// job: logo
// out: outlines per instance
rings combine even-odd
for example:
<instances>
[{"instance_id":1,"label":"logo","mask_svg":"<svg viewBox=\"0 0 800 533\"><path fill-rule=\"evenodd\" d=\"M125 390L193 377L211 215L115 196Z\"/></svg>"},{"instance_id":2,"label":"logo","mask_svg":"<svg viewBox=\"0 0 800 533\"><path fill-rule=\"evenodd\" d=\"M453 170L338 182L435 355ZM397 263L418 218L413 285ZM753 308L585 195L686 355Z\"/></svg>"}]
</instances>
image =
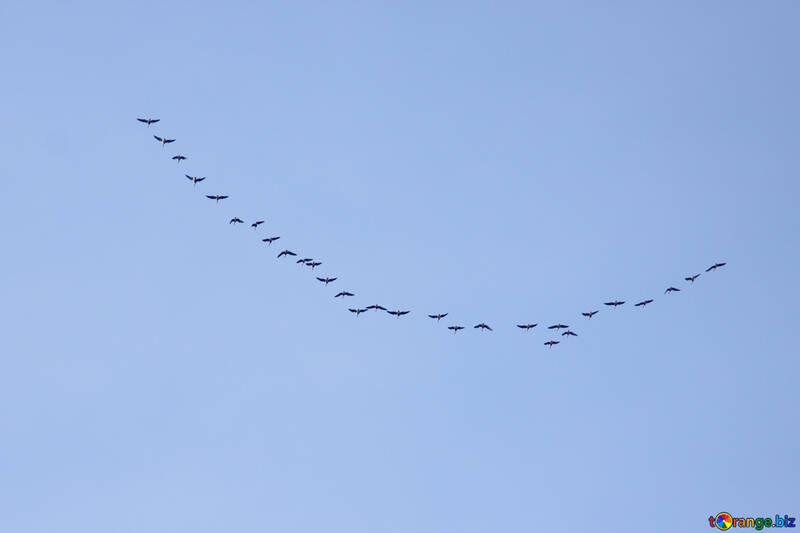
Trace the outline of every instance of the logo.
<instances>
[{"instance_id":1,"label":"logo","mask_svg":"<svg viewBox=\"0 0 800 533\"><path fill-rule=\"evenodd\" d=\"M733 527L736 528L753 528L758 531L764 528L780 527L791 528L795 528L795 517L775 515L774 521L771 517L761 517L757 518L749 517L735 517L726 512L722 512L709 517L709 526L724 531L728 530Z\"/></svg>"},{"instance_id":2,"label":"logo","mask_svg":"<svg viewBox=\"0 0 800 533\"><path fill-rule=\"evenodd\" d=\"M733 523L733 517L729 513L725 512L721 512L715 516L713 525L722 530L727 530L732 527Z\"/></svg>"}]
</instances>

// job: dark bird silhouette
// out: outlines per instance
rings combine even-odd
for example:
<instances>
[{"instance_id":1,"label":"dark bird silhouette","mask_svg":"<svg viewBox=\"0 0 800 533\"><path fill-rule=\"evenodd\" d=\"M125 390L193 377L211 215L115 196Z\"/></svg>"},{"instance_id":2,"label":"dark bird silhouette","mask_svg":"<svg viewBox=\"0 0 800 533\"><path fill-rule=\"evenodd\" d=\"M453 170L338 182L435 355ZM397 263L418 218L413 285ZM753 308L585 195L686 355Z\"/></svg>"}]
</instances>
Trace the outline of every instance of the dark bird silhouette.
<instances>
[{"instance_id":1,"label":"dark bird silhouette","mask_svg":"<svg viewBox=\"0 0 800 533\"><path fill-rule=\"evenodd\" d=\"M335 281L337 278L334 277L334 278L327 277L323 278L317 277L316 279L320 281L321 282L325 283L326 286L331 282Z\"/></svg>"},{"instance_id":2,"label":"dark bird silhouette","mask_svg":"<svg viewBox=\"0 0 800 533\"><path fill-rule=\"evenodd\" d=\"M293 252L287 249L286 249L279 253L277 257L279 258L283 256L296 256L296 253Z\"/></svg>"},{"instance_id":3,"label":"dark bird silhouette","mask_svg":"<svg viewBox=\"0 0 800 533\"><path fill-rule=\"evenodd\" d=\"M562 329L566 329L570 326L562 324L557 324L555 325L549 326L548 329L554 329L558 331L558 330Z\"/></svg>"},{"instance_id":4,"label":"dark bird silhouette","mask_svg":"<svg viewBox=\"0 0 800 533\"><path fill-rule=\"evenodd\" d=\"M181 161L187 159L185 156L181 155L176 155L171 158L171 159L176 160L179 164L180 162Z\"/></svg>"},{"instance_id":5,"label":"dark bird silhouette","mask_svg":"<svg viewBox=\"0 0 800 533\"><path fill-rule=\"evenodd\" d=\"M462 330L465 328L462 326L455 325L453 326L448 326L447 330L448 329L451 330L455 333L460 330Z\"/></svg>"},{"instance_id":6,"label":"dark bird silhouette","mask_svg":"<svg viewBox=\"0 0 800 533\"><path fill-rule=\"evenodd\" d=\"M599 312L596 310L594 311L580 313L584 316L589 318L590 319L596 314Z\"/></svg>"},{"instance_id":7,"label":"dark bird silhouette","mask_svg":"<svg viewBox=\"0 0 800 533\"><path fill-rule=\"evenodd\" d=\"M349 311L353 313L357 316L362 313L367 311L365 310L367 309L360 309L362 308L357 309L349 308Z\"/></svg>"},{"instance_id":8,"label":"dark bird silhouette","mask_svg":"<svg viewBox=\"0 0 800 533\"><path fill-rule=\"evenodd\" d=\"M312 261L312 258L301 258L296 261L297 264L305 264L308 262Z\"/></svg>"},{"instance_id":9,"label":"dark bird silhouette","mask_svg":"<svg viewBox=\"0 0 800 533\"><path fill-rule=\"evenodd\" d=\"M395 310L397 311L388 311L386 312L397 317L398 318L403 315L407 314L411 311L406 310L406 311Z\"/></svg>"},{"instance_id":10,"label":"dark bird silhouette","mask_svg":"<svg viewBox=\"0 0 800 533\"><path fill-rule=\"evenodd\" d=\"M680 289L670 286L665 290L665 294L672 292L679 292L680 290Z\"/></svg>"},{"instance_id":11,"label":"dark bird silhouette","mask_svg":"<svg viewBox=\"0 0 800 533\"><path fill-rule=\"evenodd\" d=\"M149 126L151 124L156 123L160 121L160 119L144 118L137 118L137 120L143 123L145 123Z\"/></svg>"},{"instance_id":12,"label":"dark bird silhouette","mask_svg":"<svg viewBox=\"0 0 800 533\"><path fill-rule=\"evenodd\" d=\"M724 263L716 263L707 269L706 268L706 272L709 272L718 268L720 268L726 265L726 263L722 262Z\"/></svg>"},{"instance_id":13,"label":"dark bird silhouette","mask_svg":"<svg viewBox=\"0 0 800 533\"><path fill-rule=\"evenodd\" d=\"M260 221L256 221L253 223L251 225L252 228L257 229L257 227L265 222L264 220L258 220Z\"/></svg>"},{"instance_id":14,"label":"dark bird silhouette","mask_svg":"<svg viewBox=\"0 0 800 533\"><path fill-rule=\"evenodd\" d=\"M276 240L280 239L280 236L273 236L275 237L270 237L263 239L262 238L262 242L266 242L269 245Z\"/></svg>"},{"instance_id":15,"label":"dark bird silhouette","mask_svg":"<svg viewBox=\"0 0 800 533\"><path fill-rule=\"evenodd\" d=\"M565 336L576 336L578 335L570 330L567 330L560 335Z\"/></svg>"},{"instance_id":16,"label":"dark bird silhouette","mask_svg":"<svg viewBox=\"0 0 800 533\"><path fill-rule=\"evenodd\" d=\"M366 309L371 309L376 310L374 311L381 310L386 311L387 309L385 307L375 304L377 305L371 305L366 307Z\"/></svg>"},{"instance_id":17,"label":"dark bird silhouette","mask_svg":"<svg viewBox=\"0 0 800 533\"><path fill-rule=\"evenodd\" d=\"M625 302L626 301L621 301L615 300L617 301L605 302L604 305L616 307L624 304Z\"/></svg>"},{"instance_id":18,"label":"dark bird silhouette","mask_svg":"<svg viewBox=\"0 0 800 533\"><path fill-rule=\"evenodd\" d=\"M230 220L229 224L232 224L243 223L243 220L242 220L237 217L235 217Z\"/></svg>"},{"instance_id":19,"label":"dark bird silhouette","mask_svg":"<svg viewBox=\"0 0 800 533\"><path fill-rule=\"evenodd\" d=\"M698 273L696 275L683 278L687 281L689 281L692 283L699 277L702 275Z\"/></svg>"},{"instance_id":20,"label":"dark bird silhouette","mask_svg":"<svg viewBox=\"0 0 800 533\"><path fill-rule=\"evenodd\" d=\"M154 135L154 138L159 141L162 145L163 148L165 145L165 144L174 142L177 139L170 139L164 138L157 136Z\"/></svg>"},{"instance_id":21,"label":"dark bird silhouette","mask_svg":"<svg viewBox=\"0 0 800 533\"><path fill-rule=\"evenodd\" d=\"M534 323L536 324L529 324L519 325L518 323L517 327L525 330L528 331L538 325L538 323Z\"/></svg>"},{"instance_id":22,"label":"dark bird silhouette","mask_svg":"<svg viewBox=\"0 0 800 533\"><path fill-rule=\"evenodd\" d=\"M354 296L354 294L346 291L342 291L340 292L334 296L335 298L349 296Z\"/></svg>"},{"instance_id":23,"label":"dark bird silhouette","mask_svg":"<svg viewBox=\"0 0 800 533\"><path fill-rule=\"evenodd\" d=\"M217 203L221 200L228 198L228 196L226 195L206 195L207 198L216 200Z\"/></svg>"},{"instance_id":24,"label":"dark bird silhouette","mask_svg":"<svg viewBox=\"0 0 800 533\"><path fill-rule=\"evenodd\" d=\"M448 313L440 313L438 314L432 315L428 315L430 318L438 320L437 321L437 322L448 315Z\"/></svg>"},{"instance_id":25,"label":"dark bird silhouette","mask_svg":"<svg viewBox=\"0 0 800 533\"><path fill-rule=\"evenodd\" d=\"M322 263L317 261L317 262L312 261L310 262L306 262L306 265L311 267L312 271L317 266L321 265Z\"/></svg>"},{"instance_id":26,"label":"dark bird silhouette","mask_svg":"<svg viewBox=\"0 0 800 533\"><path fill-rule=\"evenodd\" d=\"M479 329L493 331L493 330L491 327L484 323L481 323L474 326L474 329Z\"/></svg>"},{"instance_id":27,"label":"dark bird silhouette","mask_svg":"<svg viewBox=\"0 0 800 533\"><path fill-rule=\"evenodd\" d=\"M190 181L192 181L195 186L196 184L196 183L204 180L206 178L204 177L200 177L185 175Z\"/></svg>"},{"instance_id":28,"label":"dark bird silhouette","mask_svg":"<svg viewBox=\"0 0 800 533\"><path fill-rule=\"evenodd\" d=\"M654 301L653 299L649 299L642 301L635 304L635 306L640 307L644 307Z\"/></svg>"},{"instance_id":29,"label":"dark bird silhouette","mask_svg":"<svg viewBox=\"0 0 800 533\"><path fill-rule=\"evenodd\" d=\"M550 348L555 345L559 343L561 341L556 341L552 340L544 343L544 345L546 345Z\"/></svg>"}]
</instances>

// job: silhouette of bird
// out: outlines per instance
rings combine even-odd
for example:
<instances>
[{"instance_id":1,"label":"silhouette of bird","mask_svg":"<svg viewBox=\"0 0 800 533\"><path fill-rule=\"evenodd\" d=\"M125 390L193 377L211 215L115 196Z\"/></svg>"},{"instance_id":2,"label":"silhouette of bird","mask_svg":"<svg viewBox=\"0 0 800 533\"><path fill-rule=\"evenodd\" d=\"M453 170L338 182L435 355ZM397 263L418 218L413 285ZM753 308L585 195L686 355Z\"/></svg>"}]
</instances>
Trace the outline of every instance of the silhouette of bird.
<instances>
[{"instance_id":1,"label":"silhouette of bird","mask_svg":"<svg viewBox=\"0 0 800 533\"><path fill-rule=\"evenodd\" d=\"M407 314L411 311L406 310L406 311L395 310L397 311L388 311L386 312L397 317L398 318L403 315Z\"/></svg>"},{"instance_id":2,"label":"silhouette of bird","mask_svg":"<svg viewBox=\"0 0 800 533\"><path fill-rule=\"evenodd\" d=\"M562 324L561 324L557 324L555 325L549 326L548 329L554 329L557 331L561 329L566 329L570 326Z\"/></svg>"},{"instance_id":3,"label":"silhouette of bird","mask_svg":"<svg viewBox=\"0 0 800 533\"><path fill-rule=\"evenodd\" d=\"M301 258L296 261L297 264L305 264L310 261L312 261L312 259L310 258Z\"/></svg>"},{"instance_id":4,"label":"silhouette of bird","mask_svg":"<svg viewBox=\"0 0 800 533\"><path fill-rule=\"evenodd\" d=\"M624 304L625 302L626 301L621 301L615 300L617 301L605 302L604 305L616 307Z\"/></svg>"},{"instance_id":5,"label":"silhouette of bird","mask_svg":"<svg viewBox=\"0 0 800 533\"><path fill-rule=\"evenodd\" d=\"M718 268L722 267L726 265L726 263L722 262L724 263L716 263L707 269L706 268L706 272L709 272Z\"/></svg>"},{"instance_id":6,"label":"silhouette of bird","mask_svg":"<svg viewBox=\"0 0 800 533\"><path fill-rule=\"evenodd\" d=\"M148 128L150 124L159 122L161 120L159 119L155 119L149 118L143 119L145 118L137 118L137 120L143 123L146 123L148 126Z\"/></svg>"},{"instance_id":7,"label":"silhouette of bird","mask_svg":"<svg viewBox=\"0 0 800 533\"><path fill-rule=\"evenodd\" d=\"M455 333L460 330L462 330L465 328L462 326L455 325L453 326L448 326L447 330L448 329L451 330Z\"/></svg>"},{"instance_id":8,"label":"silhouette of bird","mask_svg":"<svg viewBox=\"0 0 800 533\"><path fill-rule=\"evenodd\" d=\"M185 156L181 155L175 155L170 159L177 160L178 163L180 163L180 161L187 159Z\"/></svg>"},{"instance_id":9,"label":"silhouette of bird","mask_svg":"<svg viewBox=\"0 0 800 533\"><path fill-rule=\"evenodd\" d=\"M242 220L237 217L235 217L230 220L229 224L232 224L243 223L243 220Z\"/></svg>"},{"instance_id":10,"label":"silhouette of bird","mask_svg":"<svg viewBox=\"0 0 800 533\"><path fill-rule=\"evenodd\" d=\"M525 330L528 331L538 325L538 323L533 323L535 324L529 324L519 325L518 323L517 327Z\"/></svg>"},{"instance_id":11,"label":"silhouette of bird","mask_svg":"<svg viewBox=\"0 0 800 533\"><path fill-rule=\"evenodd\" d=\"M317 277L316 279L320 281L321 282L325 283L326 286L331 282L335 281L337 278L334 277L334 278L327 277L323 278Z\"/></svg>"},{"instance_id":12,"label":"silhouette of bird","mask_svg":"<svg viewBox=\"0 0 800 533\"><path fill-rule=\"evenodd\" d=\"M280 236L273 236L275 237L270 237L263 239L262 238L262 242L266 242L269 245L276 240L280 239Z\"/></svg>"},{"instance_id":13,"label":"silhouette of bird","mask_svg":"<svg viewBox=\"0 0 800 533\"><path fill-rule=\"evenodd\" d=\"M428 315L430 318L438 320L437 321L437 322L448 315L448 313L440 313L438 314L432 315Z\"/></svg>"},{"instance_id":14,"label":"silhouette of bird","mask_svg":"<svg viewBox=\"0 0 800 533\"><path fill-rule=\"evenodd\" d=\"M702 275L698 273L696 275L683 278L687 281L689 281L692 283L699 277Z\"/></svg>"},{"instance_id":15,"label":"silhouette of bird","mask_svg":"<svg viewBox=\"0 0 800 533\"><path fill-rule=\"evenodd\" d=\"M206 195L207 198L216 200L217 203L221 200L228 198L228 196L226 195Z\"/></svg>"},{"instance_id":16,"label":"silhouette of bird","mask_svg":"<svg viewBox=\"0 0 800 533\"><path fill-rule=\"evenodd\" d=\"M640 307L644 307L654 301L653 299L649 299L642 301L635 304L635 306Z\"/></svg>"},{"instance_id":17,"label":"silhouette of bird","mask_svg":"<svg viewBox=\"0 0 800 533\"><path fill-rule=\"evenodd\" d=\"M190 181L192 181L195 186L196 184L196 183L204 180L206 178L204 177L200 177L185 175Z\"/></svg>"},{"instance_id":18,"label":"silhouette of bird","mask_svg":"<svg viewBox=\"0 0 800 533\"><path fill-rule=\"evenodd\" d=\"M546 345L550 348L555 345L559 343L561 341L556 341L552 340L544 343L544 345Z\"/></svg>"},{"instance_id":19,"label":"silhouette of bird","mask_svg":"<svg viewBox=\"0 0 800 533\"><path fill-rule=\"evenodd\" d=\"M681 290L679 289L671 286L666 289L664 294L666 294L672 292L678 292Z\"/></svg>"},{"instance_id":20,"label":"silhouette of bird","mask_svg":"<svg viewBox=\"0 0 800 533\"><path fill-rule=\"evenodd\" d=\"M474 329L479 329L493 331L493 330L491 327L484 323L481 323L474 326Z\"/></svg>"},{"instance_id":21,"label":"silhouette of bird","mask_svg":"<svg viewBox=\"0 0 800 533\"><path fill-rule=\"evenodd\" d=\"M283 256L296 256L296 253L293 252L287 249L286 249L279 253L277 257L279 258Z\"/></svg>"},{"instance_id":22,"label":"silhouette of bird","mask_svg":"<svg viewBox=\"0 0 800 533\"><path fill-rule=\"evenodd\" d=\"M596 310L594 311L580 313L584 316L589 318L590 319L596 314L599 312Z\"/></svg>"},{"instance_id":23,"label":"silhouette of bird","mask_svg":"<svg viewBox=\"0 0 800 533\"><path fill-rule=\"evenodd\" d=\"M386 311L387 309L385 307L375 304L377 305L371 305L366 307L366 309L371 309L376 310L374 311L381 310Z\"/></svg>"},{"instance_id":24,"label":"silhouette of bird","mask_svg":"<svg viewBox=\"0 0 800 533\"><path fill-rule=\"evenodd\" d=\"M354 294L346 291L342 291L335 295L335 298L349 296L354 296Z\"/></svg>"},{"instance_id":25,"label":"silhouette of bird","mask_svg":"<svg viewBox=\"0 0 800 533\"><path fill-rule=\"evenodd\" d=\"M323 263L316 261L318 262L311 261L313 262L306 262L306 265L311 267L312 271L317 266L321 265Z\"/></svg>"},{"instance_id":26,"label":"silhouette of bird","mask_svg":"<svg viewBox=\"0 0 800 533\"><path fill-rule=\"evenodd\" d=\"M159 141L162 145L162 149L165 145L165 144L174 142L177 139L168 139L164 137L164 138L157 136L154 135L154 138Z\"/></svg>"},{"instance_id":27,"label":"silhouette of bird","mask_svg":"<svg viewBox=\"0 0 800 533\"><path fill-rule=\"evenodd\" d=\"M251 225L252 228L257 229L257 227L265 222L264 220L258 220L260 221L256 221L253 223Z\"/></svg>"},{"instance_id":28,"label":"silhouette of bird","mask_svg":"<svg viewBox=\"0 0 800 533\"><path fill-rule=\"evenodd\" d=\"M362 308L357 309L349 308L349 311L353 313L357 316L362 313L367 311L365 310L367 309L360 309Z\"/></svg>"},{"instance_id":29,"label":"silhouette of bird","mask_svg":"<svg viewBox=\"0 0 800 533\"><path fill-rule=\"evenodd\" d=\"M567 330L560 335L565 336L576 336L578 335L570 330Z\"/></svg>"}]
</instances>

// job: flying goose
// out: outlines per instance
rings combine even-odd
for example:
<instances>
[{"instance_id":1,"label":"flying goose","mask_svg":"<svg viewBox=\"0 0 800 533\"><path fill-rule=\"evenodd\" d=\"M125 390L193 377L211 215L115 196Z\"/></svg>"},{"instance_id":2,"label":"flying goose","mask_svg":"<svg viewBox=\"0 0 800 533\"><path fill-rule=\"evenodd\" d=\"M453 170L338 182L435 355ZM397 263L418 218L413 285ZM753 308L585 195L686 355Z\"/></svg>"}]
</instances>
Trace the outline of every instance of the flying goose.
<instances>
[{"instance_id":1,"label":"flying goose","mask_svg":"<svg viewBox=\"0 0 800 533\"><path fill-rule=\"evenodd\" d=\"M283 256L296 256L296 253L293 252L287 249L286 249L279 253L277 257L279 258Z\"/></svg>"},{"instance_id":2,"label":"flying goose","mask_svg":"<svg viewBox=\"0 0 800 533\"><path fill-rule=\"evenodd\" d=\"M340 292L334 296L335 298L349 296L354 296L354 294L346 291L342 291Z\"/></svg>"},{"instance_id":3,"label":"flying goose","mask_svg":"<svg viewBox=\"0 0 800 533\"><path fill-rule=\"evenodd\" d=\"M437 322L448 315L448 313L437 313L439 314L432 315L428 315L430 318L438 320L437 321Z\"/></svg>"},{"instance_id":4,"label":"flying goose","mask_svg":"<svg viewBox=\"0 0 800 533\"><path fill-rule=\"evenodd\" d=\"M604 305L616 307L625 303L625 301L624 301L614 300L616 301L606 302L605 301Z\"/></svg>"},{"instance_id":5,"label":"flying goose","mask_svg":"<svg viewBox=\"0 0 800 533\"><path fill-rule=\"evenodd\" d=\"M296 264L305 264L308 262L312 261L312 258L301 258L296 261Z\"/></svg>"},{"instance_id":6,"label":"flying goose","mask_svg":"<svg viewBox=\"0 0 800 533\"><path fill-rule=\"evenodd\" d=\"M280 239L280 236L273 236L275 237L270 237L263 239L262 238L262 242L266 242L269 245L276 240Z\"/></svg>"},{"instance_id":7,"label":"flying goose","mask_svg":"<svg viewBox=\"0 0 800 533\"><path fill-rule=\"evenodd\" d=\"M196 185L196 183L204 180L205 178L206 177L201 177L185 175L189 180L193 182L194 185Z\"/></svg>"},{"instance_id":8,"label":"flying goose","mask_svg":"<svg viewBox=\"0 0 800 533\"><path fill-rule=\"evenodd\" d=\"M594 311L580 313L584 316L589 318L590 319L596 314L599 312L596 310Z\"/></svg>"},{"instance_id":9,"label":"flying goose","mask_svg":"<svg viewBox=\"0 0 800 533\"><path fill-rule=\"evenodd\" d=\"M243 223L243 220L242 220L237 217L235 217L230 220L229 224L232 224Z\"/></svg>"},{"instance_id":10,"label":"flying goose","mask_svg":"<svg viewBox=\"0 0 800 533\"><path fill-rule=\"evenodd\" d=\"M538 323L533 323L535 324L527 324L519 325L518 323L517 327L525 330L528 331L538 325Z\"/></svg>"},{"instance_id":11,"label":"flying goose","mask_svg":"<svg viewBox=\"0 0 800 533\"><path fill-rule=\"evenodd\" d=\"M253 223L251 225L252 228L257 229L257 227L265 222L264 220L258 220L260 221L256 221Z\"/></svg>"},{"instance_id":12,"label":"flying goose","mask_svg":"<svg viewBox=\"0 0 800 533\"><path fill-rule=\"evenodd\" d=\"M162 145L162 149L165 145L165 144L174 142L177 139L167 139L165 136L164 138L157 136L154 135L154 138L159 141Z\"/></svg>"},{"instance_id":13,"label":"flying goose","mask_svg":"<svg viewBox=\"0 0 800 533\"><path fill-rule=\"evenodd\" d=\"M544 345L546 345L550 348L555 345L559 343L560 341L551 340L544 343Z\"/></svg>"},{"instance_id":14,"label":"flying goose","mask_svg":"<svg viewBox=\"0 0 800 533\"><path fill-rule=\"evenodd\" d=\"M722 267L726 265L726 263L722 262L724 263L716 263L707 269L706 268L706 272L709 272L718 268Z\"/></svg>"},{"instance_id":15,"label":"flying goose","mask_svg":"<svg viewBox=\"0 0 800 533\"><path fill-rule=\"evenodd\" d=\"M353 313L357 316L362 313L367 311L366 310L366 309L359 308L357 309L349 308L349 311Z\"/></svg>"},{"instance_id":16,"label":"flying goose","mask_svg":"<svg viewBox=\"0 0 800 533\"><path fill-rule=\"evenodd\" d=\"M558 323L560 324L553 325L548 327L548 329L554 329L557 331L561 329L566 329L570 326L562 324Z\"/></svg>"},{"instance_id":17,"label":"flying goose","mask_svg":"<svg viewBox=\"0 0 800 533\"><path fill-rule=\"evenodd\" d=\"M640 307L644 307L654 301L653 299L648 299L644 300L635 304L635 306Z\"/></svg>"},{"instance_id":18,"label":"flying goose","mask_svg":"<svg viewBox=\"0 0 800 533\"><path fill-rule=\"evenodd\" d=\"M305 263L306 265L311 267L312 271L317 266L321 265L322 263L318 261L310 261L312 262L307 262Z\"/></svg>"},{"instance_id":19,"label":"flying goose","mask_svg":"<svg viewBox=\"0 0 800 533\"><path fill-rule=\"evenodd\" d=\"M453 326L447 326L449 327L447 329L451 330L455 333L458 333L456 332L465 328L462 326L455 325Z\"/></svg>"},{"instance_id":20,"label":"flying goose","mask_svg":"<svg viewBox=\"0 0 800 533\"><path fill-rule=\"evenodd\" d=\"M576 336L578 335L570 330L567 330L560 335L565 336Z\"/></svg>"},{"instance_id":21,"label":"flying goose","mask_svg":"<svg viewBox=\"0 0 800 533\"><path fill-rule=\"evenodd\" d=\"M379 310L384 310L384 311L388 310L384 307L376 304L377 305L371 305L366 307L366 309L372 309L376 311Z\"/></svg>"},{"instance_id":22,"label":"flying goose","mask_svg":"<svg viewBox=\"0 0 800 533\"><path fill-rule=\"evenodd\" d=\"M160 120L161 119L143 118L137 118L137 120L143 123L146 123L148 126L148 128L150 124L159 122Z\"/></svg>"},{"instance_id":23,"label":"flying goose","mask_svg":"<svg viewBox=\"0 0 800 533\"><path fill-rule=\"evenodd\" d=\"M335 281L337 278L334 277L334 278L327 277L323 278L317 277L316 279L320 281L321 282L325 283L326 286L331 282Z\"/></svg>"},{"instance_id":24,"label":"flying goose","mask_svg":"<svg viewBox=\"0 0 800 533\"><path fill-rule=\"evenodd\" d=\"M406 311L395 310L397 311L388 311L386 312L397 317L398 318L403 315L407 314L411 311L406 310Z\"/></svg>"},{"instance_id":25,"label":"flying goose","mask_svg":"<svg viewBox=\"0 0 800 533\"><path fill-rule=\"evenodd\" d=\"M179 162L188 158L184 156L179 154L180 155L176 155L171 158L172 160L176 160L179 163L181 163Z\"/></svg>"},{"instance_id":26,"label":"flying goose","mask_svg":"<svg viewBox=\"0 0 800 533\"><path fill-rule=\"evenodd\" d=\"M217 203L221 200L228 198L228 196L226 195L206 195L207 198L216 200Z\"/></svg>"},{"instance_id":27,"label":"flying goose","mask_svg":"<svg viewBox=\"0 0 800 533\"><path fill-rule=\"evenodd\" d=\"M683 278L687 281L689 281L692 283L701 275L700 273L696 274L696 275Z\"/></svg>"},{"instance_id":28,"label":"flying goose","mask_svg":"<svg viewBox=\"0 0 800 533\"><path fill-rule=\"evenodd\" d=\"M474 326L474 329L478 329L493 331L493 330L491 327L484 323L481 323Z\"/></svg>"},{"instance_id":29,"label":"flying goose","mask_svg":"<svg viewBox=\"0 0 800 533\"><path fill-rule=\"evenodd\" d=\"M671 286L666 289L664 294L666 294L672 292L678 292L681 290L672 286Z\"/></svg>"}]
</instances>

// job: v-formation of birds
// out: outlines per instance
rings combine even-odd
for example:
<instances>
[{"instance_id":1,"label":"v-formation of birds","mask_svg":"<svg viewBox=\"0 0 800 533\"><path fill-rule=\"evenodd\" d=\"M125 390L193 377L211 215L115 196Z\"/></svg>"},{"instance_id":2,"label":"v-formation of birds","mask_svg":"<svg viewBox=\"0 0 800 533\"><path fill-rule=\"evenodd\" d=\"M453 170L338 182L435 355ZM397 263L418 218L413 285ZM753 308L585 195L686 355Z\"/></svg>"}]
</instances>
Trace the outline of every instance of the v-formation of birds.
<instances>
[{"instance_id":1,"label":"v-formation of birds","mask_svg":"<svg viewBox=\"0 0 800 533\"><path fill-rule=\"evenodd\" d=\"M357 316L368 311L383 311L397 318L409 314L411 310L392 310L377 304L373 304L362 308L348 308L349 312ZM559 323L546 328L565 338L579 336L568 325ZM295 260L297 264L309 266L312 270L323 263L312 258L302 258ZM152 135L163 148L177 139ZM217 203L228 198L228 195L216 194L205 194L206 198L213 200ZM634 303L634 307L644 308L654 302L655 298L648 298ZM627 301L614 300L602 303L614 309L625 304ZM277 258L294 257L296 253L287 248L277 254ZM148 126L160 122L160 119L146 118L137 118L138 121ZM516 324L521 330L528 331L538 326L538 323ZM317 280L325 285L335 282L337 277L316 277ZM492 332L493 328L481 321L472 328ZM427 314L428 317L439 322L449 314L448 313ZM711 272L725 266L726 262L716 262L704 271ZM206 178L184 174L195 186ZM354 297L354 293L343 290L336 294L334 298ZM597 314L600 310L590 310L580 314L588 320ZM270 236L260 240L268 245L280 239L280 236ZM692 285L700 276L701 272L683 278ZM448 330L457 333L466 327L455 324L447 326ZM543 344L550 349L562 341L556 340L548 340ZM680 288L670 286L664 291L664 295L676 292L681 292ZM229 225L244 224L245 220L235 217L230 220ZM255 231L266 221L258 220L249 224ZM170 157L179 163L188 157L178 154Z\"/></svg>"}]
</instances>

